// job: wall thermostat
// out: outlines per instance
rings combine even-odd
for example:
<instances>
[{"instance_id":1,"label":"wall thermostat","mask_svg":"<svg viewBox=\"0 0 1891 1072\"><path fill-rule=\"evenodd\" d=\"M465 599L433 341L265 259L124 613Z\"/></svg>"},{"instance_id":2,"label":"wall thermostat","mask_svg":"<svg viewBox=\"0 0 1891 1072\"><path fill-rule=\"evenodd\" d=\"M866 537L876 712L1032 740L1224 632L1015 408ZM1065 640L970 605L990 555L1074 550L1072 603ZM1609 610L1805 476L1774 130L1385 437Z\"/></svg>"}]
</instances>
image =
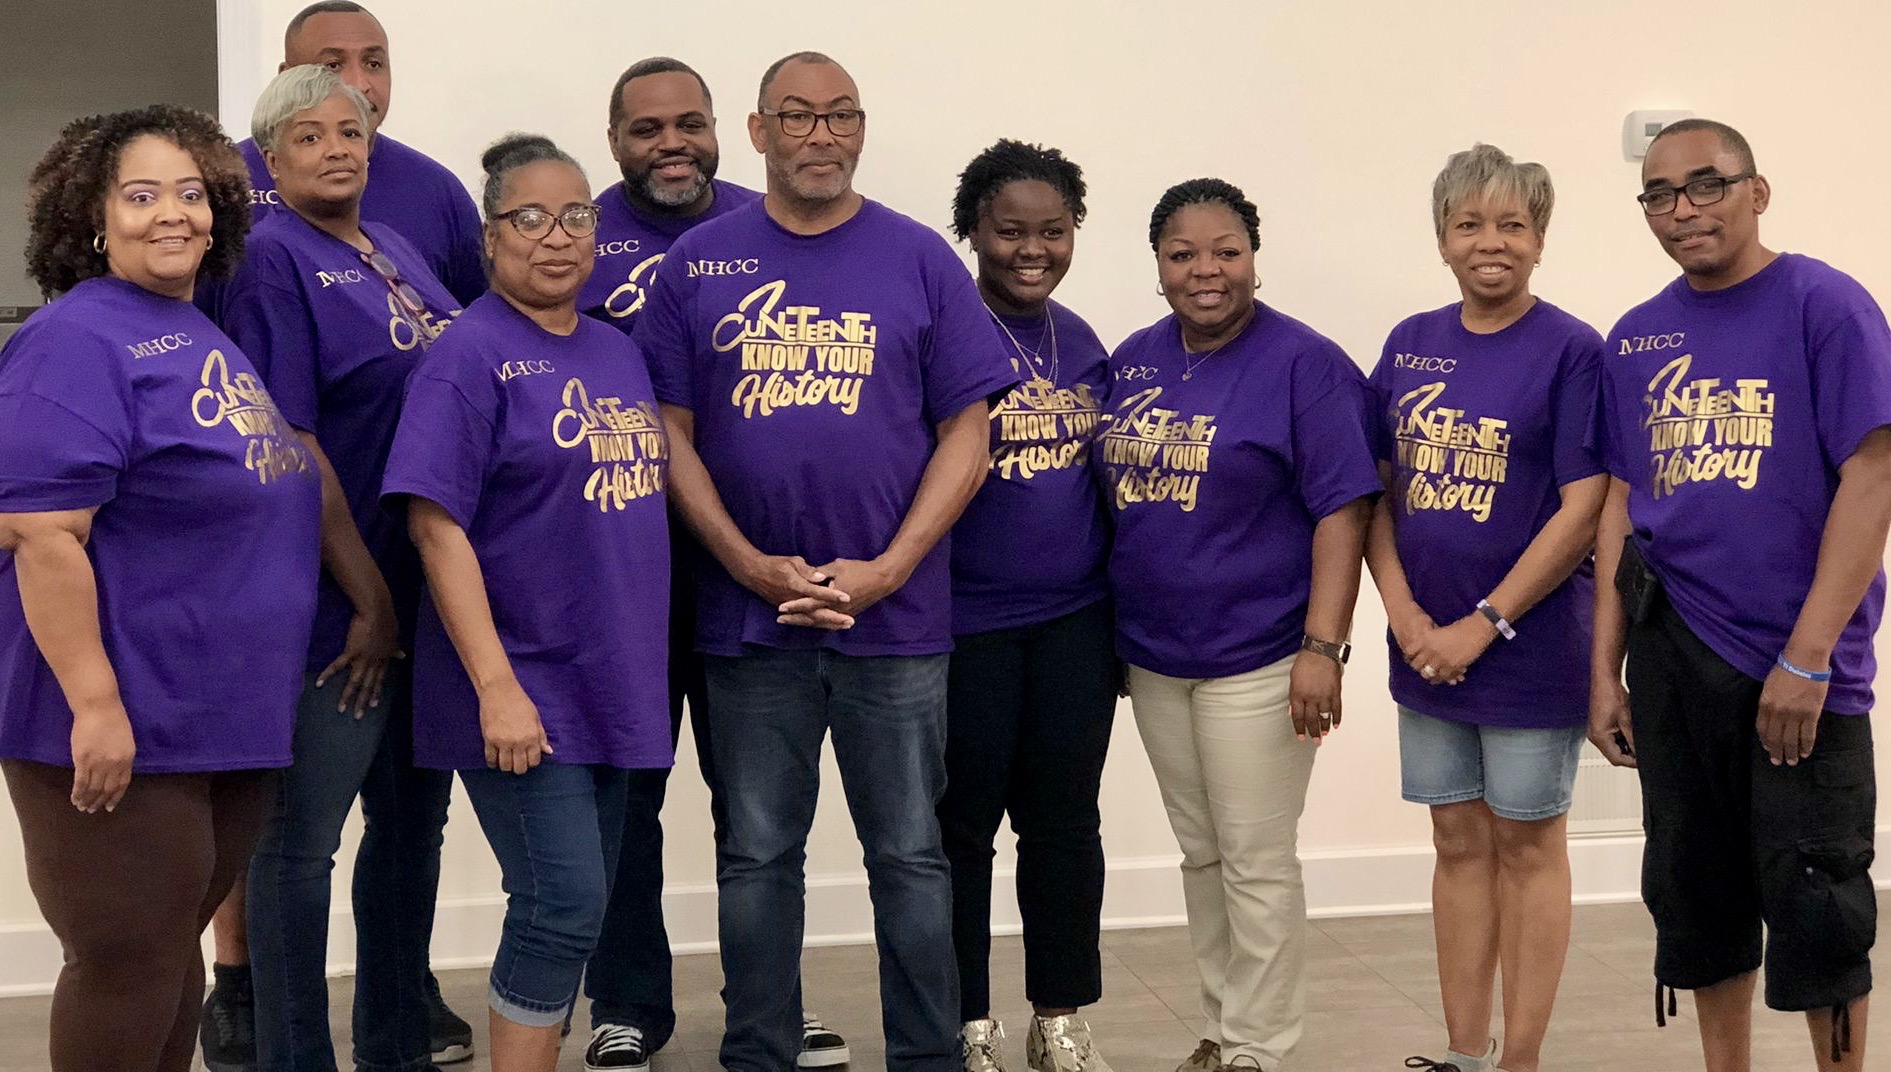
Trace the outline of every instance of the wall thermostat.
<instances>
[{"instance_id":1,"label":"wall thermostat","mask_svg":"<svg viewBox=\"0 0 1891 1072\"><path fill-rule=\"evenodd\" d=\"M1690 110L1637 110L1628 114L1624 120L1623 133L1623 149L1626 160L1639 160L1645 157L1651 143L1661 130L1674 123L1694 116Z\"/></svg>"}]
</instances>

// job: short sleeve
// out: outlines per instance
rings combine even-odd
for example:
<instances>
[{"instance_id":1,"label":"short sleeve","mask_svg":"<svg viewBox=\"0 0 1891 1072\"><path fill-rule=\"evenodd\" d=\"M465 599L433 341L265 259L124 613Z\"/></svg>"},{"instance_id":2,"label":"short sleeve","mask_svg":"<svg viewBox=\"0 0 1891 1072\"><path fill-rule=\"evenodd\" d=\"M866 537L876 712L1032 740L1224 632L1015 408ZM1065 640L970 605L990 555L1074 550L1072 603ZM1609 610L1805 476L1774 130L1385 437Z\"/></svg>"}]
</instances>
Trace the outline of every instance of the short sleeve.
<instances>
[{"instance_id":1,"label":"short sleeve","mask_svg":"<svg viewBox=\"0 0 1891 1072\"><path fill-rule=\"evenodd\" d=\"M1552 466L1556 485L1560 487L1605 472L1595 444L1602 340L1593 333L1586 330L1568 340L1560 361L1552 398Z\"/></svg>"},{"instance_id":2,"label":"short sleeve","mask_svg":"<svg viewBox=\"0 0 1891 1072\"><path fill-rule=\"evenodd\" d=\"M1849 459L1869 432L1891 423L1891 331L1885 317L1868 296L1861 295L1850 313L1812 340L1811 367L1816 425L1821 446L1830 467L1835 470Z\"/></svg>"},{"instance_id":3,"label":"short sleeve","mask_svg":"<svg viewBox=\"0 0 1891 1072\"><path fill-rule=\"evenodd\" d=\"M1351 502L1383 491L1372 449L1367 385L1364 377L1342 351L1321 348L1299 356L1295 366L1292 389L1292 451L1297 491L1310 514L1319 521Z\"/></svg>"},{"instance_id":4,"label":"short sleeve","mask_svg":"<svg viewBox=\"0 0 1891 1072\"><path fill-rule=\"evenodd\" d=\"M480 504L487 469L494 455L499 401L495 392L422 371L411 377L384 475L382 497L417 496L437 503L464 529L470 529Z\"/></svg>"},{"instance_id":5,"label":"short sleeve","mask_svg":"<svg viewBox=\"0 0 1891 1072\"><path fill-rule=\"evenodd\" d=\"M1630 484L1634 484L1634 471L1624 443L1617 376L1607 362L1599 365L1596 415L1592 423L1591 446L1605 470L1612 476Z\"/></svg>"},{"instance_id":6,"label":"short sleeve","mask_svg":"<svg viewBox=\"0 0 1891 1072\"><path fill-rule=\"evenodd\" d=\"M659 402L694 410L698 406L694 394L694 351L681 278L685 273L659 271L649 288L646 304L635 320L631 336L645 354L655 395Z\"/></svg>"},{"instance_id":7,"label":"short sleeve","mask_svg":"<svg viewBox=\"0 0 1891 1072\"><path fill-rule=\"evenodd\" d=\"M1368 406L1368 430L1374 458L1378 461L1396 463L1396 430L1392 425L1390 374L1395 336L1388 336L1380 358L1366 382L1366 402Z\"/></svg>"},{"instance_id":8,"label":"short sleeve","mask_svg":"<svg viewBox=\"0 0 1891 1072\"><path fill-rule=\"evenodd\" d=\"M943 241L929 235L937 244L937 252L930 256L925 272L931 316L931 332L922 361L924 406L927 422L935 425L958 414L981 399L989 400L1007 393L1020 382L991 317L970 275Z\"/></svg>"},{"instance_id":9,"label":"short sleeve","mask_svg":"<svg viewBox=\"0 0 1891 1072\"><path fill-rule=\"evenodd\" d=\"M449 175L443 195L449 217L448 233L451 237L445 263L436 273L444 286L464 308L486 291L488 287L482 253L481 227L477 208L465 188Z\"/></svg>"},{"instance_id":10,"label":"short sleeve","mask_svg":"<svg viewBox=\"0 0 1891 1072\"><path fill-rule=\"evenodd\" d=\"M287 252L276 246L262 246L252 249L237 274L220 296L220 326L250 359L281 412L293 427L318 434L318 420L321 386L318 368L319 338L305 295L291 282L295 277Z\"/></svg>"},{"instance_id":11,"label":"short sleeve","mask_svg":"<svg viewBox=\"0 0 1891 1072\"><path fill-rule=\"evenodd\" d=\"M133 411L121 364L107 346L84 334L28 324L0 356L0 456L0 512L21 513L79 509L101 505L115 497L119 475L127 468L135 431Z\"/></svg>"}]
</instances>

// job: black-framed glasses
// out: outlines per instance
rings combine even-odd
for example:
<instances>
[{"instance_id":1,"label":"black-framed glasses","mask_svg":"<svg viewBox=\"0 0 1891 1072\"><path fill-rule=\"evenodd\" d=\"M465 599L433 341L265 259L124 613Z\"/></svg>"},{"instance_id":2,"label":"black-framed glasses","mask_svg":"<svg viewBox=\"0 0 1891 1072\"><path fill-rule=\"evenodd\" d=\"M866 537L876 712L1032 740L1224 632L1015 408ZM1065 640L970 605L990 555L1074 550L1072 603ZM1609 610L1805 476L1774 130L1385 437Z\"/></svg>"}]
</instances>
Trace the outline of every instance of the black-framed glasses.
<instances>
[{"instance_id":1,"label":"black-framed glasses","mask_svg":"<svg viewBox=\"0 0 1891 1072\"><path fill-rule=\"evenodd\" d=\"M396 301L397 311L417 333L417 337L430 342L437 338L440 332L422 296L401 274L397 265L380 250L358 253L361 260L378 274L387 285Z\"/></svg>"},{"instance_id":2,"label":"black-framed glasses","mask_svg":"<svg viewBox=\"0 0 1891 1072\"><path fill-rule=\"evenodd\" d=\"M600 206L588 203L569 205L557 214L536 206L527 206L496 214L491 218L507 220L519 234L528 239L539 240L549 235L555 222L573 239L589 237L596 232L601 210Z\"/></svg>"},{"instance_id":3,"label":"black-framed glasses","mask_svg":"<svg viewBox=\"0 0 1891 1072\"><path fill-rule=\"evenodd\" d=\"M760 114L777 119L784 134L790 137L807 137L813 133L818 123L825 122L831 135L840 138L849 137L858 133L863 125L865 113L863 109L838 109L823 113L795 109L776 111L764 109L760 109Z\"/></svg>"},{"instance_id":4,"label":"black-framed glasses","mask_svg":"<svg viewBox=\"0 0 1891 1072\"><path fill-rule=\"evenodd\" d=\"M1724 199L1728 186L1757 177L1755 172L1749 171L1729 176L1707 176L1694 179L1681 185L1656 188L1645 191L1636 197L1647 216L1660 216L1674 212L1678 204L1678 198L1684 193L1692 205L1698 208L1717 203Z\"/></svg>"}]
</instances>

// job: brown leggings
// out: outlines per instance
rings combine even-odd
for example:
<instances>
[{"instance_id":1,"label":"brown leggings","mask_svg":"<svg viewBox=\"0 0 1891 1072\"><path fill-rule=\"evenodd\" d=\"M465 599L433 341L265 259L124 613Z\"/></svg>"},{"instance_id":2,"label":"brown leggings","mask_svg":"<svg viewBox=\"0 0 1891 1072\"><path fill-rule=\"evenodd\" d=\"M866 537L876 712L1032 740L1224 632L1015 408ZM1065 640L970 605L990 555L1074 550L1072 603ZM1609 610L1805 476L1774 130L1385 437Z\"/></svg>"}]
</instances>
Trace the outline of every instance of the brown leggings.
<instances>
[{"instance_id":1,"label":"brown leggings","mask_svg":"<svg viewBox=\"0 0 1891 1072\"><path fill-rule=\"evenodd\" d=\"M22 832L29 885L65 956L50 1010L50 1068L56 1072L188 1072L194 1053L204 978L198 939L214 912L248 862L270 805L278 771L136 775L116 811L84 815L70 804L73 769L9 759L0 763Z\"/></svg>"}]
</instances>

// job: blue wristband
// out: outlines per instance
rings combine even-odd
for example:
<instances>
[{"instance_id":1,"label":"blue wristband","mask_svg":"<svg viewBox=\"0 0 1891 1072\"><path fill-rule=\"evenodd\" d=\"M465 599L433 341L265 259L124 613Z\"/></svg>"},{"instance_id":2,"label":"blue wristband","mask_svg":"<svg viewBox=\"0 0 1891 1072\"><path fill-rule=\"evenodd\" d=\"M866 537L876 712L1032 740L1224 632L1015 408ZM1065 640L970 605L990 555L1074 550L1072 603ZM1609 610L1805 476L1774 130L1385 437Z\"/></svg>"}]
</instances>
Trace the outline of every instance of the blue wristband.
<instances>
[{"instance_id":1,"label":"blue wristband","mask_svg":"<svg viewBox=\"0 0 1891 1072\"><path fill-rule=\"evenodd\" d=\"M1776 660L1777 665L1791 674L1816 683L1828 683L1834 674L1830 669L1815 672L1799 667L1788 661L1782 651Z\"/></svg>"}]
</instances>

